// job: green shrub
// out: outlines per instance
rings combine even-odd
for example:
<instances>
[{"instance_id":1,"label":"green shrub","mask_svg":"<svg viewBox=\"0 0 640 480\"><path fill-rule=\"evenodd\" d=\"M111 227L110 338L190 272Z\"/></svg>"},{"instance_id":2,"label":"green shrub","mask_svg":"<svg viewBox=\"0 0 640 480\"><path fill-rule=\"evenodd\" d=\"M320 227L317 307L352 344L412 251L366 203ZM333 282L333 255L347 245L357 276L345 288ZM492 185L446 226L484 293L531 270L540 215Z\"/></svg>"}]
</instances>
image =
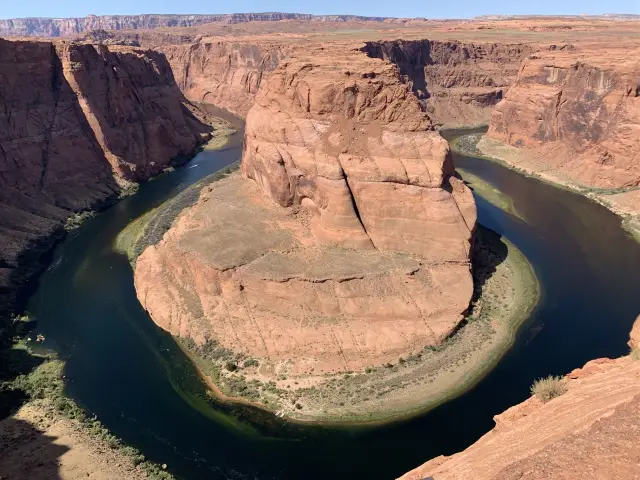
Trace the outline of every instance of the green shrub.
<instances>
[{"instance_id":1,"label":"green shrub","mask_svg":"<svg viewBox=\"0 0 640 480\"><path fill-rule=\"evenodd\" d=\"M548 377L535 380L531 388L530 392L543 402L546 402L565 393L568 389L565 378L558 376L548 376Z\"/></svg>"},{"instance_id":2,"label":"green shrub","mask_svg":"<svg viewBox=\"0 0 640 480\"><path fill-rule=\"evenodd\" d=\"M244 361L243 366L245 368L256 366L256 367L259 366L259 362L255 359L251 358Z\"/></svg>"}]
</instances>

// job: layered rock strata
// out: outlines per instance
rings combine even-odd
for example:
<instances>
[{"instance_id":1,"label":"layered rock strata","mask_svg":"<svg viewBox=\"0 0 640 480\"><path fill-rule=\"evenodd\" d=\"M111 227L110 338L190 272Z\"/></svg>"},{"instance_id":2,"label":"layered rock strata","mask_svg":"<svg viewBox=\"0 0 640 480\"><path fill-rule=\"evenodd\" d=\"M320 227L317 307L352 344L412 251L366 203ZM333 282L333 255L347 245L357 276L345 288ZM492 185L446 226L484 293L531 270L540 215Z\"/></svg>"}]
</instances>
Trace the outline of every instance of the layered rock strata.
<instances>
[{"instance_id":1,"label":"layered rock strata","mask_svg":"<svg viewBox=\"0 0 640 480\"><path fill-rule=\"evenodd\" d=\"M410 83L414 92L421 100L433 123L440 126L452 126L489 123L492 108L501 100L518 71L518 66L522 58L533 50L527 45L495 44L480 44L423 40L409 41L392 41L366 42L362 49L368 56L395 63L405 81ZM158 47L168 58L177 82L184 94L192 101L216 104L244 117L252 106L260 86L280 62L303 48L293 42L278 41L256 38L239 41L217 40L204 38L190 45L162 45Z\"/></svg>"},{"instance_id":2,"label":"layered rock strata","mask_svg":"<svg viewBox=\"0 0 640 480\"><path fill-rule=\"evenodd\" d=\"M539 171L547 171L582 185L611 189L640 186L640 81L638 75L640 68L640 51L636 46L594 50L588 46L542 51L530 56L524 61L514 84L502 102L498 104L492 116L488 137L521 149L537 159Z\"/></svg>"},{"instance_id":3,"label":"layered rock strata","mask_svg":"<svg viewBox=\"0 0 640 480\"><path fill-rule=\"evenodd\" d=\"M367 42L363 50L371 57L384 59L395 63L411 83L414 91L423 102L431 118L436 124L448 126L483 124L488 123L494 106L500 101L517 75L520 61L534 49L530 46L521 44L471 43L448 41L419 40L413 41L397 40L389 41Z\"/></svg>"},{"instance_id":4,"label":"layered rock strata","mask_svg":"<svg viewBox=\"0 0 640 480\"><path fill-rule=\"evenodd\" d=\"M242 168L245 180L237 176L218 182L203 193L198 204L181 215L158 245L147 248L136 262L135 283L139 299L157 324L175 335L191 338L200 345L212 340L233 351L263 360L261 373L268 377L284 371L293 376L354 370L395 360L400 356L442 342L458 325L473 293L468 254L477 214L470 190L454 176L447 143L434 130L422 106L393 64L370 59L354 48L333 50L318 46L306 56L283 61L265 81L247 118Z\"/></svg>"},{"instance_id":5,"label":"layered rock strata","mask_svg":"<svg viewBox=\"0 0 640 480\"><path fill-rule=\"evenodd\" d=\"M211 42L203 40L202 42L185 45L162 46L160 50L164 53L171 66L176 82L186 97L193 101L214 104L219 107L224 108L244 118L255 101L255 96L263 80L291 50L291 46L258 42L245 43L241 42Z\"/></svg>"},{"instance_id":6,"label":"layered rock strata","mask_svg":"<svg viewBox=\"0 0 640 480\"><path fill-rule=\"evenodd\" d=\"M640 361L625 357L616 360L600 359L589 362L582 368L571 372L567 377L568 392L545 403L533 397L495 417L496 426L466 450L448 457L437 457L403 476L401 480L419 480L433 478L438 480L541 479L557 478L570 479L599 478L637 478L640 473Z\"/></svg>"},{"instance_id":7,"label":"layered rock strata","mask_svg":"<svg viewBox=\"0 0 640 480\"><path fill-rule=\"evenodd\" d=\"M0 116L0 263L3 309L7 307L14 291L29 276L20 268L37 260L37 253L47 249L66 218L74 212L92 207L118 195L120 191L119 178L137 181L146 179L165 168L175 156L188 154L209 135L210 128L182 95L174 81L168 64L162 54L132 49L113 49L68 43L6 41L0 39L0 99L4 114ZM35 248L35 255L25 252Z\"/></svg>"}]
</instances>

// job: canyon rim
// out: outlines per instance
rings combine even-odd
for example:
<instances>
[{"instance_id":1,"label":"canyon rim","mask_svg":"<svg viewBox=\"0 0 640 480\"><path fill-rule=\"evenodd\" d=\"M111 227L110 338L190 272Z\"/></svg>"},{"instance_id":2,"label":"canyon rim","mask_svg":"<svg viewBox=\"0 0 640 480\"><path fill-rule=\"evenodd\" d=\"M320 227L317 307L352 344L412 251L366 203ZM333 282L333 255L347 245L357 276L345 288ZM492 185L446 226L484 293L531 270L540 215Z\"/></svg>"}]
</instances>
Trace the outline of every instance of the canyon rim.
<instances>
[{"instance_id":1,"label":"canyon rim","mask_svg":"<svg viewBox=\"0 0 640 480\"><path fill-rule=\"evenodd\" d=\"M20 317L8 317L20 305L21 292L46 265L49 251L85 213L112 204L142 184L184 163L214 136L209 148L223 148L229 126L206 111L209 103L245 119L240 165L203 180L179 196L135 219L128 233L136 296L154 322L178 341L216 396L260 406L284 420L362 422L399 418L431 408L463 392L498 362L540 297L541 286L530 263L512 242L478 224L479 181L456 171L451 148L440 132L452 128L486 126L488 131L460 142L455 147L586 195L623 217L625 229L636 235L640 227L640 144L639 21L633 17L513 17L459 21L275 14L104 16L67 19L0 20L0 93L5 113L0 115L0 174L1 309L11 330ZM535 397L495 418L497 427L464 452L431 460L405 477L465 478L479 467L487 478L543 477L569 471L561 464L572 454L582 460L568 473L577 478L592 467L604 475L637 475L636 438L620 427L637 428L638 325L636 321L627 358L594 360L562 380L568 392L546 403ZM597 442L616 438L610 447L626 459L608 464L606 452L585 458ZM149 224L162 227L148 236Z\"/></svg>"}]
</instances>

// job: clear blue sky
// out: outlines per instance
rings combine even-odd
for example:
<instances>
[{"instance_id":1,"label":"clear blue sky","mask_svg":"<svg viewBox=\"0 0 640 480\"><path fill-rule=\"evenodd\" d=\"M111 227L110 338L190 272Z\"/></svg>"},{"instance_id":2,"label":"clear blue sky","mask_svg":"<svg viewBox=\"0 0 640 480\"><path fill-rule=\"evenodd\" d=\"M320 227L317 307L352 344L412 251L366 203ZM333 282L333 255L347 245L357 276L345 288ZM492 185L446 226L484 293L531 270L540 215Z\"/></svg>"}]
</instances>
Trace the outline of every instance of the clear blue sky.
<instances>
[{"instance_id":1,"label":"clear blue sky","mask_svg":"<svg viewBox=\"0 0 640 480\"><path fill-rule=\"evenodd\" d=\"M576 14L629 13L640 14L640 0L497 0L489 1L467 0L314 0L275 0L265 1L243 0L69 0L0 0L0 18L33 17L75 17L88 15L159 13L202 13L264 12L273 11L320 14L349 14L377 16L445 18L466 18L487 14Z\"/></svg>"}]
</instances>

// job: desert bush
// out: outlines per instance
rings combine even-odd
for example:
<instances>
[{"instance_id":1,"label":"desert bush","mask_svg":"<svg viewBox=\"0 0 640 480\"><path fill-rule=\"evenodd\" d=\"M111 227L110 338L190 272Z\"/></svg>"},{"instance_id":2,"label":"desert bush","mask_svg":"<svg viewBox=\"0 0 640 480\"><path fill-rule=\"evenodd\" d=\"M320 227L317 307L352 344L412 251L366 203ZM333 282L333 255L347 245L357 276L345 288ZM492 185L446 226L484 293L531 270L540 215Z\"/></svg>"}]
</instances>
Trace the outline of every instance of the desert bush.
<instances>
[{"instance_id":1,"label":"desert bush","mask_svg":"<svg viewBox=\"0 0 640 480\"><path fill-rule=\"evenodd\" d=\"M632 359L635 360L640 360L640 347L637 348L633 349L632 348L631 355L630 353Z\"/></svg>"},{"instance_id":2,"label":"desert bush","mask_svg":"<svg viewBox=\"0 0 640 480\"><path fill-rule=\"evenodd\" d=\"M256 366L256 367L259 366L259 362L255 359L251 358L244 361L243 366L245 368Z\"/></svg>"},{"instance_id":3,"label":"desert bush","mask_svg":"<svg viewBox=\"0 0 640 480\"><path fill-rule=\"evenodd\" d=\"M552 399L564 394L568 389L565 378L558 376L548 376L548 377L535 380L531 388L531 393L545 403Z\"/></svg>"}]
</instances>

